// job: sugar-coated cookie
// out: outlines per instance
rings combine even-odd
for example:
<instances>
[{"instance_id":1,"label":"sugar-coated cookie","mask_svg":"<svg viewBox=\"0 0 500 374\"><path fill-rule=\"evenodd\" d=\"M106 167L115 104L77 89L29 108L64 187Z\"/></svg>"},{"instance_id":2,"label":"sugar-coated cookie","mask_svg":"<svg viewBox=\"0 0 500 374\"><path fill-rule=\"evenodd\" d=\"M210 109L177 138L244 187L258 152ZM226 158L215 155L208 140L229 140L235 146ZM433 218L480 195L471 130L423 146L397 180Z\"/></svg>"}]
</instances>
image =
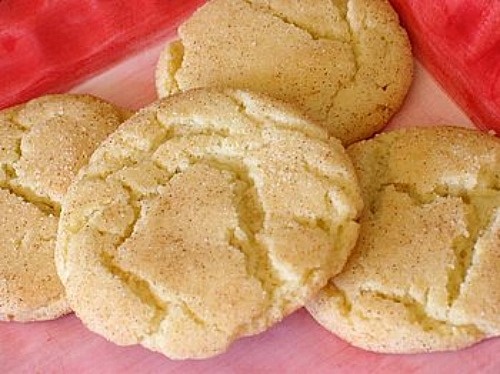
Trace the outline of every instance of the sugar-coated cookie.
<instances>
[{"instance_id":1,"label":"sugar-coated cookie","mask_svg":"<svg viewBox=\"0 0 500 374\"><path fill-rule=\"evenodd\" d=\"M57 276L53 257L61 202L67 188L80 167L84 165L97 145L125 119L125 112L99 99L85 95L49 95L0 112L0 320L27 321L53 319L69 311L62 286Z\"/></svg>"},{"instance_id":2,"label":"sugar-coated cookie","mask_svg":"<svg viewBox=\"0 0 500 374\"><path fill-rule=\"evenodd\" d=\"M436 127L393 131L353 145L348 151L357 170L366 207L362 215L359 241L341 274L334 278L308 306L309 311L323 326L356 346L379 352L404 353L460 349L486 338L500 335L500 140L487 134L471 130L448 127Z\"/></svg>"},{"instance_id":3,"label":"sugar-coated cookie","mask_svg":"<svg viewBox=\"0 0 500 374\"><path fill-rule=\"evenodd\" d=\"M208 357L222 352L237 338L261 332L301 306L343 267L357 237L358 225L355 221L362 205L354 169L340 142L283 104L266 97L235 90L200 89L169 97L147 107L128 120L96 151L76 182L70 188L63 205L56 249L56 263L71 306L87 327L119 345L139 344L175 359Z\"/></svg>"},{"instance_id":4,"label":"sugar-coated cookie","mask_svg":"<svg viewBox=\"0 0 500 374\"><path fill-rule=\"evenodd\" d=\"M178 29L179 39L166 47L158 63L156 74L157 91L160 97L192 88L210 86L241 88L269 94L277 98L294 104L311 118L324 126L330 134L341 139L345 145L367 138L382 128L401 105L412 80L413 64L410 45L406 33L399 24L397 15L386 0L295 0L212 0L202 7Z\"/></svg>"}]
</instances>

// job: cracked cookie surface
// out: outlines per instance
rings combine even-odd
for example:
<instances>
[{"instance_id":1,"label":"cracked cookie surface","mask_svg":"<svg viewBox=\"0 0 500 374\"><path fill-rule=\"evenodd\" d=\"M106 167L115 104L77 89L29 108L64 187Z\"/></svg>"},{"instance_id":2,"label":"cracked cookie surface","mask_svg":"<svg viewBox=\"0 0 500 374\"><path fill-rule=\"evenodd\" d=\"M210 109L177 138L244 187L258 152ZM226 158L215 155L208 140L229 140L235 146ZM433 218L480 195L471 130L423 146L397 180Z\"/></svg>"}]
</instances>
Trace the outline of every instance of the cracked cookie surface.
<instances>
[{"instance_id":1,"label":"cracked cookie surface","mask_svg":"<svg viewBox=\"0 0 500 374\"><path fill-rule=\"evenodd\" d=\"M94 97L83 95L48 95L0 112L0 320L30 321L52 319L69 312L63 289L56 272L53 257L61 202L67 188L79 169L86 162L97 145L129 115L114 106Z\"/></svg>"},{"instance_id":2,"label":"cracked cookie surface","mask_svg":"<svg viewBox=\"0 0 500 374\"><path fill-rule=\"evenodd\" d=\"M449 127L436 127L403 130L382 134L373 139L352 145L348 150L359 176L361 188L366 206L362 215L359 240L342 272L329 283L307 307L320 324L356 346L379 352L402 353L459 349L489 337L500 336L500 139L475 131Z\"/></svg>"},{"instance_id":3,"label":"cracked cookie surface","mask_svg":"<svg viewBox=\"0 0 500 374\"><path fill-rule=\"evenodd\" d=\"M141 111L129 120L98 149L76 183L72 185L63 206L56 252L56 264L72 308L89 328L116 343L124 345L139 344L175 359L208 357L222 352L237 338L259 333L300 307L334 275L341 270L357 238L358 228L356 221L362 202L354 170L340 142L287 106L267 97L235 90L206 89L190 91L164 99Z\"/></svg>"},{"instance_id":4,"label":"cracked cookie surface","mask_svg":"<svg viewBox=\"0 0 500 374\"><path fill-rule=\"evenodd\" d=\"M349 144L368 137L382 128L401 105L412 80L413 64L410 45L404 30L400 27L397 16L386 0L296 0L213 0L202 7L178 29L179 39L166 47L157 65L156 76L157 91L160 97L192 88L217 86L246 89L267 94L295 105L308 116L322 125L334 136Z\"/></svg>"}]
</instances>

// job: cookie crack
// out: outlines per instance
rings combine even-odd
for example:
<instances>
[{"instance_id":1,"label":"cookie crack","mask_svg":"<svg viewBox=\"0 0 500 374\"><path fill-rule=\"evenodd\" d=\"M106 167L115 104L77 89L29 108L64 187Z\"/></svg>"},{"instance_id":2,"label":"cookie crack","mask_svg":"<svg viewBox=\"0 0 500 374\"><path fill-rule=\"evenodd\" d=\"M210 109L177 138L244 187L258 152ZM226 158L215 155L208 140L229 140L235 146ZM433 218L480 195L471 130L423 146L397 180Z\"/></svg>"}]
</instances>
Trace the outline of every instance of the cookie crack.
<instances>
[{"instance_id":1,"label":"cookie crack","mask_svg":"<svg viewBox=\"0 0 500 374\"><path fill-rule=\"evenodd\" d=\"M191 319L195 324L203 326L209 326L209 324L201 317L180 297L167 298L156 293L148 280L141 277L136 273L132 271L119 266L116 262L114 255L105 252L101 252L101 263L110 273L118 278L132 293L138 297L140 301L154 310L154 314L149 323L149 330L144 332L144 335L139 337L139 342L158 333L162 323L168 318L169 312L173 307L178 307L183 311L184 315ZM142 211L140 205L143 195L127 184L116 179L129 194L129 205L134 209L134 220L129 225L125 234L119 237L115 243L115 248L121 247L133 234L136 225L142 216ZM174 173L161 185L165 185L178 173ZM210 323L210 327L217 331L222 331L215 325Z\"/></svg>"},{"instance_id":2,"label":"cookie crack","mask_svg":"<svg viewBox=\"0 0 500 374\"><path fill-rule=\"evenodd\" d=\"M145 336L138 337L141 342L146 336L149 336L155 333L159 330L161 323L166 317L168 313L169 305L156 294L148 281L140 277L136 274L120 267L116 262L114 256L106 252L101 252L100 257L101 263L106 269L110 273L121 281L133 294L139 298L143 304L148 305L155 312L149 323L149 330L144 332Z\"/></svg>"},{"instance_id":3,"label":"cookie crack","mask_svg":"<svg viewBox=\"0 0 500 374\"><path fill-rule=\"evenodd\" d=\"M61 209L59 204L47 198L38 195L28 188L17 185L8 183L0 185L0 189L1 189L17 197L22 201L35 207L46 216L50 216L59 217Z\"/></svg>"},{"instance_id":4,"label":"cookie crack","mask_svg":"<svg viewBox=\"0 0 500 374\"><path fill-rule=\"evenodd\" d=\"M349 183L349 176L347 170L340 170L333 174L328 174L322 171L316 166L306 160L303 160L303 166L305 171L312 175L318 180L322 181L327 191L324 197L325 204L328 208L328 217L316 217L313 221L314 226L322 230L328 235L338 238L342 237L342 232L348 223L359 223L360 217L353 211L349 212L346 216L339 218L337 223L330 217L340 216L340 207L337 207L334 201L329 194L330 190L327 186L334 186L340 190L345 195L347 199L351 196L356 196L357 192L351 183ZM338 253L340 252L342 244L338 239L335 244ZM340 205L346 204L343 200Z\"/></svg>"},{"instance_id":5,"label":"cookie crack","mask_svg":"<svg viewBox=\"0 0 500 374\"><path fill-rule=\"evenodd\" d=\"M462 193L456 193L448 192L448 187L444 185L440 186L436 186L433 190L424 193L417 190L416 186L406 183L398 183L393 182L389 183L385 183L381 184L378 193L379 194L383 193L387 188L393 188L397 192L403 194L407 196L418 206L422 206L430 204L434 202L439 198L460 198L462 201L464 196Z\"/></svg>"},{"instance_id":6,"label":"cookie crack","mask_svg":"<svg viewBox=\"0 0 500 374\"><path fill-rule=\"evenodd\" d=\"M488 190L495 191L492 195L484 191L475 191L464 198L464 203L467 201L465 218L467 235L458 236L453 243L453 248L456 260L454 268L449 270L447 287L448 293L448 303L451 308L462 293L462 289L466 283L470 272L474 265L473 259L476 252L476 245L486 231L493 223L495 216L495 211L500 208L500 191L496 190Z\"/></svg>"},{"instance_id":7,"label":"cookie crack","mask_svg":"<svg viewBox=\"0 0 500 374\"><path fill-rule=\"evenodd\" d=\"M335 232L334 227L331 223L329 219L325 217L313 217L297 216L297 215L292 218L297 224L306 228L313 228L318 229L324 232L328 236L332 236L332 232Z\"/></svg>"},{"instance_id":8,"label":"cookie crack","mask_svg":"<svg viewBox=\"0 0 500 374\"><path fill-rule=\"evenodd\" d=\"M11 163L1 165L5 176L5 180L0 180L0 189L4 190L22 200L22 201L35 207L45 215L59 217L61 209L60 204L44 196L41 196L31 189L14 182L17 177L16 170ZM22 152L20 146L20 138L18 146L16 149L16 153L18 157L16 161L22 157Z\"/></svg>"},{"instance_id":9,"label":"cookie crack","mask_svg":"<svg viewBox=\"0 0 500 374\"><path fill-rule=\"evenodd\" d=\"M324 40L345 42L345 40L327 35L322 35L316 32L309 28L307 24L300 22L296 22L291 19L282 13L274 9L270 4L265 5L255 5L252 0L241 0L246 3L253 9L267 14L281 21L286 24L306 33L313 40Z\"/></svg>"},{"instance_id":10,"label":"cookie crack","mask_svg":"<svg viewBox=\"0 0 500 374\"><path fill-rule=\"evenodd\" d=\"M5 179L0 179L0 188L19 198L24 202L29 204L35 207L45 215L59 217L61 209L61 207L59 203L37 193L32 189L15 182L18 177L14 164L20 160L23 156L21 145L23 137L20 137L16 143L15 149L13 150L17 158L14 161L0 165L3 171ZM11 123L17 126L26 133L26 129L15 117L13 113L9 118Z\"/></svg>"},{"instance_id":11,"label":"cookie crack","mask_svg":"<svg viewBox=\"0 0 500 374\"><path fill-rule=\"evenodd\" d=\"M18 129L23 131L24 132L28 131L30 129L19 121L17 115L18 117L19 108L18 110L14 110L12 111L7 113L7 120L12 124L18 128Z\"/></svg>"},{"instance_id":12,"label":"cookie crack","mask_svg":"<svg viewBox=\"0 0 500 374\"><path fill-rule=\"evenodd\" d=\"M144 304L148 306L155 312L149 323L149 329L143 332L143 335L137 337L139 343L149 336L155 334L159 329L162 322L167 316L170 305L158 295L155 292L153 288L147 280L142 278L137 274L118 265L114 254L102 250L99 254L100 263L107 271L115 277L139 299ZM103 174L91 175L89 179L95 180L106 181L107 178L111 178L115 181L120 184L128 196L128 205L133 208L134 216L132 222L128 225L123 235L117 235L99 228L93 225L89 221L94 215L103 211L102 209L95 209L85 214L85 218L79 226L71 229L72 234L76 234L86 227L89 227L102 235L111 235L115 238L113 247L118 250L132 235L136 224L141 218L141 209L138 198L141 194L123 181L119 177L115 177L116 170ZM67 261L67 240L62 250L64 261Z\"/></svg>"},{"instance_id":13,"label":"cookie crack","mask_svg":"<svg viewBox=\"0 0 500 374\"><path fill-rule=\"evenodd\" d=\"M324 137L318 135L312 131L307 131L307 127L303 126L299 126L291 127L278 121L267 114L262 115L262 118L259 118L256 114L252 114L248 106L245 102L243 98L227 93L224 95L229 99L238 107L239 111L243 116L249 120L261 131L266 129L266 125L264 121L268 121L272 123L275 127L282 131L293 131L299 133L305 137L310 140L317 140L325 142L327 138L326 134ZM243 95L247 94L245 92L239 91Z\"/></svg>"},{"instance_id":14,"label":"cookie crack","mask_svg":"<svg viewBox=\"0 0 500 374\"><path fill-rule=\"evenodd\" d=\"M448 294L448 306L451 307L460 295L462 286L465 284L468 274L472 266L472 260L475 250L475 246L480 236L480 233L487 227L481 228L477 221L477 216L476 207L471 204L466 206L465 222L466 224L467 235L458 235L453 241L452 246L455 257L454 267L448 270L448 278L446 287Z\"/></svg>"},{"instance_id":15,"label":"cookie crack","mask_svg":"<svg viewBox=\"0 0 500 374\"><path fill-rule=\"evenodd\" d=\"M158 332L162 323L168 315L170 305L155 292L149 281L141 277L133 271L124 268L118 265L114 255L103 250L100 254L101 265L110 273L117 278L144 304L150 307L154 312L153 316L149 322L149 330L143 332L144 336L138 336L139 342L152 335ZM128 226L124 235L118 237L114 245L116 249L120 248L132 235L137 222L141 219L142 213L138 197L141 195L130 186L123 182L118 178L114 178L122 187L127 193L129 197L128 205L131 206L134 212L134 219ZM108 233L104 232L102 234L106 235ZM99 231L97 228L93 228Z\"/></svg>"},{"instance_id":16,"label":"cookie crack","mask_svg":"<svg viewBox=\"0 0 500 374\"><path fill-rule=\"evenodd\" d=\"M347 169L337 171L333 174L327 174L326 172L322 172L318 167L314 165L310 162L308 160L304 159L302 163L305 171L324 183L325 186L332 186L332 185L336 187L347 196L356 196L357 193L355 185L349 177L349 173ZM334 209L333 205L333 201L329 198L327 200L331 208Z\"/></svg>"},{"instance_id":17,"label":"cookie crack","mask_svg":"<svg viewBox=\"0 0 500 374\"><path fill-rule=\"evenodd\" d=\"M191 121L182 121L182 125L187 125L191 127L188 130L188 136L204 136L211 137L209 136L217 137L223 139L229 138L232 135L231 128L217 128L215 124L213 124L206 122L203 123L203 126L207 126L209 127L200 128L198 123ZM181 139L186 137L186 134L181 132L176 134L175 130L172 135L169 139Z\"/></svg>"},{"instance_id":18,"label":"cookie crack","mask_svg":"<svg viewBox=\"0 0 500 374\"><path fill-rule=\"evenodd\" d=\"M357 36L353 26L353 15L354 11L352 9L352 4L351 0L342 1L345 9L344 15L344 19L346 23L348 32L350 37L349 43L351 46L354 58L355 68L356 66L355 72L351 81L354 82L355 78L361 67L361 65L359 61L361 53L360 54L359 46L360 44Z\"/></svg>"},{"instance_id":19,"label":"cookie crack","mask_svg":"<svg viewBox=\"0 0 500 374\"><path fill-rule=\"evenodd\" d=\"M332 225L330 218L320 217L313 217L295 216L291 219L300 226L307 229L314 229L319 230L324 233L328 237L333 239L336 238L340 238L342 230L343 230L342 225ZM311 279L313 279L319 270L320 272L322 267L319 266L306 269L302 275L300 283L305 284L309 284ZM333 244L334 249L335 249L334 253L336 254L340 253L342 248L342 244L340 240L335 240Z\"/></svg>"},{"instance_id":20,"label":"cookie crack","mask_svg":"<svg viewBox=\"0 0 500 374\"><path fill-rule=\"evenodd\" d=\"M154 293L148 282L140 278L132 272L121 268L114 264L114 257L104 252L101 255L101 260L106 269L116 276L125 284L130 288L132 292L138 296L141 301L150 306L155 310L155 314L150 323L150 331L145 335L150 336L156 333L159 329L162 322L168 317L167 308L167 303ZM125 234L118 237L114 247L119 248L133 233L136 224L139 220L141 211L140 206L140 202L143 197L139 191L135 191L131 186L115 176L118 170L107 170L109 171L93 174L89 174L90 177L104 181L108 178L112 178L120 184L129 195L129 205L134 209L134 220L128 226ZM126 166L134 166L139 164L148 155L152 155L168 140L174 136L172 128L165 124L163 124L156 116L153 120L168 130L153 145L149 150L144 152L144 157L137 159L130 159ZM197 324L206 324L201 318L197 317L193 310L183 301L176 300L175 304L183 309L187 315ZM177 174L182 171L176 171L169 176L164 182L159 184L159 186L165 186ZM86 223L82 223L81 227L75 228L71 232L78 233ZM63 251L63 257L66 258L67 244ZM157 163L154 164L165 171L164 166ZM87 222L92 214L87 214ZM101 232L98 228L93 227L94 230ZM153 193L152 198L159 193ZM217 326L212 327L219 331ZM96 209L94 213L101 211ZM108 234L106 231L101 234Z\"/></svg>"},{"instance_id":21,"label":"cookie crack","mask_svg":"<svg viewBox=\"0 0 500 374\"><path fill-rule=\"evenodd\" d=\"M353 56L354 67L354 71L346 82L341 82L340 87L331 95L331 103L326 106L325 114L326 112L325 120L331 112L335 110L336 103L335 102L336 98L345 90L352 86L356 83L357 77L361 69L360 56L361 56L359 40L354 30L352 17L351 0L331 0L334 7L336 7L341 10L342 15L346 25L349 36L349 42L346 43L350 45Z\"/></svg>"},{"instance_id":22,"label":"cookie crack","mask_svg":"<svg viewBox=\"0 0 500 374\"><path fill-rule=\"evenodd\" d=\"M268 259L263 257L263 253L256 252L255 248L261 248L262 244L256 238L257 233L261 230L263 222L263 212L261 208L252 204L259 204L248 200L247 196L254 188L254 183L247 170L237 163L213 157L204 157L200 159L194 159L193 155L188 154L190 167L197 164L205 164L212 168L223 171L228 171L235 177L235 183L239 183L240 187L236 197L240 222L238 229L233 230L228 233L230 244L245 255L249 275L258 279L269 300L271 300L274 292L273 285L278 288L280 280L273 274L265 274L270 267ZM103 263L111 274L116 276L135 294L146 304L154 308L155 314L150 323L151 327L146 336L152 336L159 330L161 324L168 316L166 305L179 307L188 318L198 325L209 327L217 331L222 331L217 325L203 320L181 297L176 297L167 304L160 296L155 295L148 282L129 270L120 268L114 263L111 255L105 253L101 254ZM134 190L130 185L112 176L109 176L120 183L129 196L129 205L134 209L134 220L129 225L124 235L115 242L115 248L119 247L131 237L137 223L141 218L140 201L144 198L140 192ZM257 220L242 216L250 210L257 213ZM166 185L176 174L183 173L178 170L159 185ZM256 192L251 197L257 199ZM268 308L272 302L268 301ZM262 262L267 264L262 266Z\"/></svg>"},{"instance_id":23,"label":"cookie crack","mask_svg":"<svg viewBox=\"0 0 500 374\"><path fill-rule=\"evenodd\" d=\"M258 192L248 169L240 163L219 157L213 156L205 156L197 158L190 154L186 154L189 158L189 168L195 165L204 164L216 170L230 172L234 179L235 204L237 208L239 222L238 227L228 230L228 241L231 246L245 255L247 273L258 280L267 297L267 305L264 310L270 309L275 302L274 295L276 291L283 283L268 256L268 252L258 237L259 232L263 229L264 212L258 196ZM198 325L209 327L217 331L223 331L215 324L209 323L195 313L193 309L180 297L170 301L171 305L176 305L182 309L185 315ZM123 185L133 200L133 205L137 205L136 199L140 196L128 185ZM125 242L127 238L131 236L136 223L140 219L137 215L135 221L131 224L125 238L120 239L121 243ZM161 319L155 320L158 324L153 333L158 330L159 324L167 317L164 313ZM183 173L178 170L176 174ZM165 184L174 176L172 175Z\"/></svg>"},{"instance_id":24,"label":"cookie crack","mask_svg":"<svg viewBox=\"0 0 500 374\"><path fill-rule=\"evenodd\" d=\"M287 17L273 9L271 5L267 5L267 7L256 7L251 0L242 0L246 3L250 5L253 9L257 9L262 11L266 10L268 14L288 25L307 33L312 40L326 40L344 43L350 45L353 55L354 71L346 82L341 82L340 87L333 92L331 98L331 102L326 107L324 113L326 113L323 119L326 119L336 106L335 99L340 93L351 86L356 82L357 76L361 68L360 59L359 42L353 27L352 20L351 0L339 0L341 1L332 0L332 5L339 10L343 20L345 22L349 36L349 40L347 42L346 40L325 35L319 35L309 28L305 24L294 22Z\"/></svg>"},{"instance_id":25,"label":"cookie crack","mask_svg":"<svg viewBox=\"0 0 500 374\"><path fill-rule=\"evenodd\" d=\"M258 189L248 167L240 162L236 162L219 157L206 157L199 162L217 170L230 172L233 178L234 203L236 207L238 219L238 227L228 229L228 241L231 246L239 251L246 257L246 268L248 275L258 280L266 294L267 304L265 310L271 309L277 302L275 295L277 291L284 283L269 256L269 250L259 238L260 233L264 230L265 212L260 199Z\"/></svg>"},{"instance_id":26,"label":"cookie crack","mask_svg":"<svg viewBox=\"0 0 500 374\"><path fill-rule=\"evenodd\" d=\"M353 310L352 304L346 292L339 287L332 281L330 281L327 286L320 291L326 295L329 299L335 300L338 307L342 316L349 320L350 320L350 315Z\"/></svg>"},{"instance_id":27,"label":"cookie crack","mask_svg":"<svg viewBox=\"0 0 500 374\"><path fill-rule=\"evenodd\" d=\"M167 141L174 137L174 131L173 126L164 123L155 116L151 117L148 119L161 128L162 132L158 139L154 139L148 149L143 149L132 143L125 138L121 139L124 145L140 153L140 155L136 157L131 155L125 155L119 154L118 157L110 153L106 153L107 149L101 156L108 164L114 164L118 165L114 168L96 172L90 171L86 167L85 171L89 176L104 180L111 175L124 168L136 166L152 155ZM120 177L115 179L120 180Z\"/></svg>"},{"instance_id":28,"label":"cookie crack","mask_svg":"<svg viewBox=\"0 0 500 374\"><path fill-rule=\"evenodd\" d=\"M438 185L432 191L425 193L418 191L414 185L399 183L389 183L381 185L379 193L390 187L394 188L397 192L406 194L417 206L422 206L433 203L437 198L457 198L461 200L465 209L465 218L466 234L459 235L452 241L452 247L455 258L454 266L448 270L448 278L446 287L448 295L448 307L452 307L454 303L461 294L461 290L467 280L467 276L471 269L476 244L483 233L491 223L495 207L498 207L500 199L500 193L494 185L486 185L477 187L471 190L463 190L453 191L448 185Z\"/></svg>"},{"instance_id":29,"label":"cookie crack","mask_svg":"<svg viewBox=\"0 0 500 374\"><path fill-rule=\"evenodd\" d=\"M258 280L266 295L266 307L262 310L268 310L278 306L278 301L275 295L284 282L269 256L269 251L264 244L258 237L264 228L265 212L263 208L255 182L247 165L239 161L232 160L220 155L210 154L201 156L186 152L186 156L188 163L187 167L203 164L218 171L229 172L233 179L234 203L236 207L238 218L238 226L227 230L227 239L229 244L244 255L246 263L246 270L248 275ZM259 316L254 321L258 323ZM244 325L239 328L244 331ZM178 170L179 174L184 170Z\"/></svg>"},{"instance_id":30,"label":"cookie crack","mask_svg":"<svg viewBox=\"0 0 500 374\"><path fill-rule=\"evenodd\" d=\"M409 295L398 295L371 289L360 289L359 292L361 296L367 295L393 303L401 305L406 309L409 322L418 325L426 332L434 332L446 336L455 335L461 332L466 332L468 335L483 336L484 332L477 326L473 324L456 325L449 322L436 319L429 315L426 309L425 304L421 303Z\"/></svg>"}]
</instances>

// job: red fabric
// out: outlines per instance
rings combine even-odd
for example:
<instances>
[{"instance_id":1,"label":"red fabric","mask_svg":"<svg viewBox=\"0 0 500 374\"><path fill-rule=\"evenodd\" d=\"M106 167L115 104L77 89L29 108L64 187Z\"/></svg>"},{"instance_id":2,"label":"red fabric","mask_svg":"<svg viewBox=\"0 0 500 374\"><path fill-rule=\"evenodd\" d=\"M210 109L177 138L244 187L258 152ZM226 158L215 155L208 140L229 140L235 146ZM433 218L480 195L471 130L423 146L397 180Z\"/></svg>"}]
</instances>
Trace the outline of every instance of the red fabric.
<instances>
[{"instance_id":1,"label":"red fabric","mask_svg":"<svg viewBox=\"0 0 500 374\"><path fill-rule=\"evenodd\" d=\"M159 38L174 33L177 26L184 18L201 4L205 0L112 0L1 0L0 5L0 108L19 103L44 93L63 91L92 74L97 72Z\"/></svg>"},{"instance_id":2,"label":"red fabric","mask_svg":"<svg viewBox=\"0 0 500 374\"><path fill-rule=\"evenodd\" d=\"M493 129L500 134L500 0L391 0L408 30L417 56L457 103L462 107L477 126L483 129Z\"/></svg>"}]
</instances>

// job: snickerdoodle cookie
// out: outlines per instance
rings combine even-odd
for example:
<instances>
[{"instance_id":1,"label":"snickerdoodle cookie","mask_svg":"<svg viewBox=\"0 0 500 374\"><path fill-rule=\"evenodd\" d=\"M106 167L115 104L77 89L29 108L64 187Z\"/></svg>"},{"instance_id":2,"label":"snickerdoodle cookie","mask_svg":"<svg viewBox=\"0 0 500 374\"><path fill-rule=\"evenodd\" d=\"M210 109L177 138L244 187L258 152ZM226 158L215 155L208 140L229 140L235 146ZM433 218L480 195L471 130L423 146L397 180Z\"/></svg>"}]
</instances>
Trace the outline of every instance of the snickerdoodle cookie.
<instances>
[{"instance_id":1,"label":"snickerdoodle cookie","mask_svg":"<svg viewBox=\"0 0 500 374\"><path fill-rule=\"evenodd\" d=\"M319 295L308 307L313 316L325 327L356 346L380 352L403 353L459 349L489 337L500 335L500 139L476 131L449 127L437 127L394 131L351 146L348 152L352 158L359 176L366 207L361 219L360 238L345 268Z\"/></svg>"},{"instance_id":2,"label":"snickerdoodle cookie","mask_svg":"<svg viewBox=\"0 0 500 374\"><path fill-rule=\"evenodd\" d=\"M202 7L178 29L179 39L168 45L159 61L156 74L157 90L160 97L193 88L211 86L241 88L264 93L294 104L308 116L324 126L330 134L341 139L345 145L367 138L382 128L401 105L412 80L413 64L410 45L406 34L399 23L397 15L386 0L212 0Z\"/></svg>"},{"instance_id":3,"label":"snickerdoodle cookie","mask_svg":"<svg viewBox=\"0 0 500 374\"><path fill-rule=\"evenodd\" d=\"M283 104L266 97L241 91L212 89L190 91L164 99L142 110L126 122L97 150L70 189L63 205L56 250L56 264L72 308L90 329L121 345L139 344L173 358L202 358L221 353L237 338L261 332L301 306L326 283L329 278L341 270L357 237L358 225L355 221L362 204L354 169L339 141Z\"/></svg>"},{"instance_id":4,"label":"snickerdoodle cookie","mask_svg":"<svg viewBox=\"0 0 500 374\"><path fill-rule=\"evenodd\" d=\"M84 165L97 145L125 119L125 112L95 97L83 95L48 95L10 109L0 111L0 320L24 321L53 319L69 311L62 286L57 276L53 258L60 205L67 188L80 167Z\"/></svg>"}]
</instances>

